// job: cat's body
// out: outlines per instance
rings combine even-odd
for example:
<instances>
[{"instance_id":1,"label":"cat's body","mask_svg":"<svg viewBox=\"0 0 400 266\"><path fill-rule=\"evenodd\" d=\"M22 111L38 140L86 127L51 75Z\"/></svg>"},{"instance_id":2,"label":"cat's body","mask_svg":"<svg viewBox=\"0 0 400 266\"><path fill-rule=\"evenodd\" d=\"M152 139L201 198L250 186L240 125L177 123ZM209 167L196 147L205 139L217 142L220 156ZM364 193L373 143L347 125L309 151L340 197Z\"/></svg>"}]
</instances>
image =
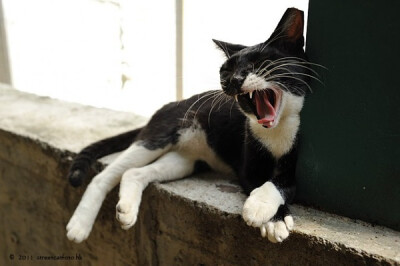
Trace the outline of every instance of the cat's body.
<instances>
[{"instance_id":1,"label":"cat's body","mask_svg":"<svg viewBox=\"0 0 400 266\"><path fill-rule=\"evenodd\" d=\"M309 76L309 70L303 49L303 16L301 11L294 9L288 9L271 38L265 43L250 47L214 41L224 51L228 58L220 71L223 91L212 91L197 95L183 101L168 104L156 112L145 127L94 144L83 150L76 158L71 168L70 179L72 184L79 185L93 161L98 157L127 148L118 158L92 180L73 216L67 226L68 238L76 242L80 242L87 238L106 194L120 182L120 199L117 205L117 218L125 230L133 226L136 220L142 192L150 182L172 180L182 178L193 173L196 163L200 161L207 163L212 169L219 172L236 174L246 193L250 195L244 204L243 217L247 224L261 228L261 234L273 242L282 242L288 235L294 223L286 204L293 199L295 187L296 137L300 122L299 114L302 107Z\"/></svg>"}]
</instances>

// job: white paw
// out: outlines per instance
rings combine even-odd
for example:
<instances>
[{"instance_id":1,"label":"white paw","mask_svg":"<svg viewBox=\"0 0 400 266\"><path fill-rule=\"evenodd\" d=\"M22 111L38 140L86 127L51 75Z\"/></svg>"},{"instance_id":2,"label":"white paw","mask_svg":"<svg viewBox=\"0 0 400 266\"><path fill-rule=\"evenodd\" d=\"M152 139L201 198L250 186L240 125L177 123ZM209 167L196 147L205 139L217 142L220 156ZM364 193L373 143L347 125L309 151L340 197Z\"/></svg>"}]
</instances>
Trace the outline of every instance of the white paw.
<instances>
[{"instance_id":1,"label":"white paw","mask_svg":"<svg viewBox=\"0 0 400 266\"><path fill-rule=\"evenodd\" d=\"M242 216L246 223L250 226L256 227L260 227L262 224L266 224L276 213L278 209L279 205L274 202L265 201L261 198L251 195L246 201L243 207L243 211Z\"/></svg>"},{"instance_id":2,"label":"white paw","mask_svg":"<svg viewBox=\"0 0 400 266\"><path fill-rule=\"evenodd\" d=\"M121 226L122 229L127 230L131 228L135 223L137 219L138 209L138 204L132 203L126 200L120 200L117 205L116 208L116 219L120 222Z\"/></svg>"},{"instance_id":3,"label":"white paw","mask_svg":"<svg viewBox=\"0 0 400 266\"><path fill-rule=\"evenodd\" d=\"M293 228L294 224L292 216L289 215L284 218L284 221L274 221L276 222L271 221L264 224L260 227L260 229L262 237L268 237L268 240L272 242L273 243L281 242L286 239L289 235L289 233Z\"/></svg>"},{"instance_id":4,"label":"white paw","mask_svg":"<svg viewBox=\"0 0 400 266\"><path fill-rule=\"evenodd\" d=\"M89 235L92 229L93 223L89 222L79 215L78 214L74 214L72 218L70 220L66 227L67 233L67 237L70 241L74 241L76 243L80 243L88 238Z\"/></svg>"},{"instance_id":5,"label":"white paw","mask_svg":"<svg viewBox=\"0 0 400 266\"><path fill-rule=\"evenodd\" d=\"M277 189L274 184L270 182L266 182L265 184L260 187L253 190L250 195L245 202L243 208L243 217L247 224L254 227L259 227L263 224L266 224L276 213L280 205L284 204L284 201L280 193Z\"/></svg>"}]
</instances>

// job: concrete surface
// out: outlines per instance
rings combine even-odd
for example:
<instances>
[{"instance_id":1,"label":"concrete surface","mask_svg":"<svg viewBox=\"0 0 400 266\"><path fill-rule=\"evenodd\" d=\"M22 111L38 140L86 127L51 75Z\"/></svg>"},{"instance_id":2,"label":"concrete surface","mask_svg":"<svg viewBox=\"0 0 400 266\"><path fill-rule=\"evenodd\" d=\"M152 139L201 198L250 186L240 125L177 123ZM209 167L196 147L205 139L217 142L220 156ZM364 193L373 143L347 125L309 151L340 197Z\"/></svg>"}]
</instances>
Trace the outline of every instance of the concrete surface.
<instances>
[{"instance_id":1,"label":"concrete surface","mask_svg":"<svg viewBox=\"0 0 400 266\"><path fill-rule=\"evenodd\" d=\"M400 265L400 233L389 229L295 205L291 207L295 217L296 227L289 239L280 244L272 244L261 237L259 231L246 225L240 215L245 196L233 177L226 177L213 173L207 173L168 183L151 185L145 190L137 224L129 231L122 230L114 217L117 200L117 188L113 191L106 200L88 240L82 244L75 244L66 240L65 227L85 188L74 189L67 184L66 175L73 154L92 141L127 130L144 123L146 119L135 115L73 104L19 92L10 88L0 86L0 244L0 265L73 265L283 265Z\"/></svg>"}]
</instances>

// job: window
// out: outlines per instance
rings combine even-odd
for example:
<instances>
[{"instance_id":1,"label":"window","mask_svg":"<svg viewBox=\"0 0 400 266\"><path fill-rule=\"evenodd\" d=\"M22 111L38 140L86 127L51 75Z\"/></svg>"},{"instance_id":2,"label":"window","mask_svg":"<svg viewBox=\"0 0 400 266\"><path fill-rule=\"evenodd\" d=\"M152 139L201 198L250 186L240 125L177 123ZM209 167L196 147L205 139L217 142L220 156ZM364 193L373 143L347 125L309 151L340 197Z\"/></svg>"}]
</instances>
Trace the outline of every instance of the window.
<instances>
[{"instance_id":1,"label":"window","mask_svg":"<svg viewBox=\"0 0 400 266\"><path fill-rule=\"evenodd\" d=\"M211 40L212 38L250 45L262 42L269 36L287 7L295 6L307 12L308 1L281 1L269 2L261 0L186 1L182 0L170 1L161 0L145 1L111 0L3 0L3 8L12 83L17 89L61 99L101 107L133 112L148 116L165 103L177 99L177 88L182 84L182 96L185 98L202 91L220 88L218 72L220 64L224 61L222 52L217 50Z\"/></svg>"}]
</instances>

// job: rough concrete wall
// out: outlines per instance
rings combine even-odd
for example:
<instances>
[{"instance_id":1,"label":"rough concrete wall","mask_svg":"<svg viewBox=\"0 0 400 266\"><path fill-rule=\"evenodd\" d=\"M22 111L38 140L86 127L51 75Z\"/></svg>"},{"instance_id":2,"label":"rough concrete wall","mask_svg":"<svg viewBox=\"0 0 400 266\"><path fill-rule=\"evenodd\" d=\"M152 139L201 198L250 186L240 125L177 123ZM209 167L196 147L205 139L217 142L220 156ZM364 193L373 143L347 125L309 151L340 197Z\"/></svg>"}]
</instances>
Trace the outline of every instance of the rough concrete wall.
<instances>
[{"instance_id":1,"label":"rough concrete wall","mask_svg":"<svg viewBox=\"0 0 400 266\"><path fill-rule=\"evenodd\" d=\"M1 252L0 265L20 265L24 256L28 256L29 265L43 265L43 261L37 259L37 256L75 256L74 265L257 265L307 265L313 262L322 265L342 265L379 264L381 259L359 254L327 243L322 245L321 240L298 234L291 235L290 240L278 245L272 244L260 237L258 230L247 226L239 215L226 213L201 203L189 200L163 189L162 185L152 185L145 191L137 226L128 232L121 230L114 217L117 194L115 189L106 200L88 240L82 244L75 244L66 240L65 227L85 188L75 189L69 186L65 178L70 161L70 154L53 148L43 143L0 130L0 170L2 181L0 188L0 202ZM52 265L71 265L71 261L65 260L47 262ZM14 260L10 260L10 255L15 255ZM82 259L76 261L77 256Z\"/></svg>"}]
</instances>

